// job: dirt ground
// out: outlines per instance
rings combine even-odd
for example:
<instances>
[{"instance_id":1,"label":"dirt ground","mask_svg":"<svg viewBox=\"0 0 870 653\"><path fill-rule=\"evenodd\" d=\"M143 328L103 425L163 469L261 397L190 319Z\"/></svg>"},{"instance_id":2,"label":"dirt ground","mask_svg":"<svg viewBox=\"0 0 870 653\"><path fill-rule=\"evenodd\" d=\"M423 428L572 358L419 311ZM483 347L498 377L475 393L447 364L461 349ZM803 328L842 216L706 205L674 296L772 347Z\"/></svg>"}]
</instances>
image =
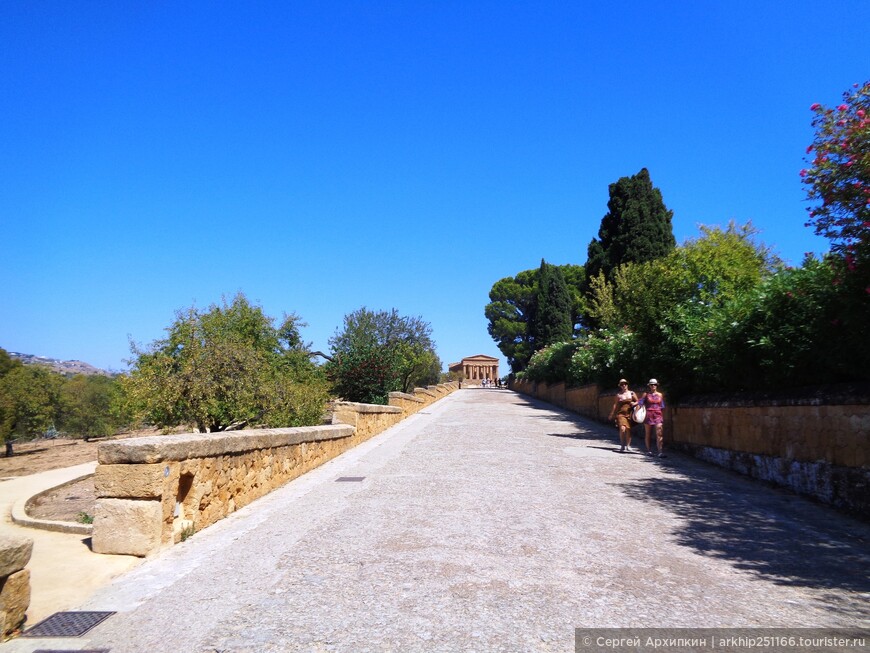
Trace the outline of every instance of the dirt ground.
<instances>
[{"instance_id":1,"label":"dirt ground","mask_svg":"<svg viewBox=\"0 0 870 653\"><path fill-rule=\"evenodd\" d=\"M23 476L59 468L72 466L96 460L97 456L97 442L87 442L75 439L58 439L50 440L42 439L29 442L15 443L13 448L14 456L7 458L0 453L0 478ZM40 496L29 502L24 509L33 518L78 522L82 512L92 516L94 512L95 496L92 476L87 479L62 487Z\"/></svg>"},{"instance_id":2,"label":"dirt ground","mask_svg":"<svg viewBox=\"0 0 870 653\"><path fill-rule=\"evenodd\" d=\"M97 442L87 442L83 440L67 439L57 439L51 440L42 439L29 442L14 443L14 455L8 458L2 455L0 450L0 478L21 476L33 474L59 468L72 466L97 460Z\"/></svg>"},{"instance_id":3,"label":"dirt ground","mask_svg":"<svg viewBox=\"0 0 870 653\"><path fill-rule=\"evenodd\" d=\"M82 517L93 517L96 498L94 488L93 475L71 484L60 487L33 498L25 505L25 511L31 518L86 523Z\"/></svg>"},{"instance_id":4,"label":"dirt ground","mask_svg":"<svg viewBox=\"0 0 870 653\"><path fill-rule=\"evenodd\" d=\"M2 455L4 450L0 448L0 479L28 475L97 460L97 441L86 442L81 439L69 439L57 438L14 443L14 455L8 458ZM33 518L80 522L81 512L92 517L94 513L95 495L92 476L75 483L60 487L32 499L25 507L26 513ZM111 439L154 435L161 432L156 429L140 429L116 436Z\"/></svg>"}]
</instances>

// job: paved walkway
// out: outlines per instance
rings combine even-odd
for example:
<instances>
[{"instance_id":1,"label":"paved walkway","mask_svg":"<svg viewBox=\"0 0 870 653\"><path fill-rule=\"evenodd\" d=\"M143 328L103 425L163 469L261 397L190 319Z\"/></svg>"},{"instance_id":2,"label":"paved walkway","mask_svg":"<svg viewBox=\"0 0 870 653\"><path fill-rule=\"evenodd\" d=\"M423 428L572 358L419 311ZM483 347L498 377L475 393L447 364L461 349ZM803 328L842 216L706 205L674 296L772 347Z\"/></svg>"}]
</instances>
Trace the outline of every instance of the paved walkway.
<instances>
[{"instance_id":1,"label":"paved walkway","mask_svg":"<svg viewBox=\"0 0 870 653\"><path fill-rule=\"evenodd\" d=\"M101 556L89 550L90 536L86 534L59 532L21 526L13 521L32 524L45 521L28 518L24 509L27 500L40 493L93 473L97 462L78 465L0 481L0 533L26 537L33 541L33 553L27 566L31 574L31 599L27 624L32 625L58 611L68 610L88 599L96 588L106 585L115 577L140 563L141 559L131 556Z\"/></svg>"},{"instance_id":2,"label":"paved walkway","mask_svg":"<svg viewBox=\"0 0 870 653\"><path fill-rule=\"evenodd\" d=\"M143 564L101 589L78 609L118 611L82 638L63 640L18 639L0 646L0 653L53 649L110 649L111 653L320 651L573 651L575 627L786 627L870 627L870 526L794 496L679 455L656 461L638 453L617 454L615 431L505 390L464 389ZM336 481L342 477L364 477L363 481Z\"/></svg>"}]
</instances>

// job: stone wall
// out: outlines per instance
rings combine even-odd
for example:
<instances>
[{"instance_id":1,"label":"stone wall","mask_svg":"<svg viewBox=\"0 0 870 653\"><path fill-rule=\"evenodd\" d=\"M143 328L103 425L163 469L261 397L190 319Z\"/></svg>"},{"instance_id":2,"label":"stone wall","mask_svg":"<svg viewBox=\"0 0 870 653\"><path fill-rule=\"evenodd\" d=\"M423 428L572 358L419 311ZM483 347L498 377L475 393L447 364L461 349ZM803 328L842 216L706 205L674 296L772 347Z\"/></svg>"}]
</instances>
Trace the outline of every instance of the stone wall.
<instances>
[{"instance_id":1,"label":"stone wall","mask_svg":"<svg viewBox=\"0 0 870 653\"><path fill-rule=\"evenodd\" d=\"M100 443L94 481L97 499L93 526L92 547L95 552L145 556L185 539L271 491L381 432L458 388L458 383L449 383L415 390L413 394L394 393L388 406L340 402L333 403L333 425L277 429L261 429L202 434L195 433L126 439Z\"/></svg>"},{"instance_id":2,"label":"stone wall","mask_svg":"<svg viewBox=\"0 0 870 653\"><path fill-rule=\"evenodd\" d=\"M25 568L30 559L32 552L33 542L30 538L0 534L0 640L14 633L24 621L26 612L29 606L31 593L30 586L30 572Z\"/></svg>"},{"instance_id":3,"label":"stone wall","mask_svg":"<svg viewBox=\"0 0 870 653\"><path fill-rule=\"evenodd\" d=\"M865 392L844 393L837 388L821 388L805 396L717 396L695 397L665 410L665 446L675 447L705 460L756 478L781 485L855 514L870 515L870 396ZM511 386L514 390L605 423L614 401L614 391L602 392L597 384L565 390L564 384L553 385L518 380Z\"/></svg>"}]
</instances>

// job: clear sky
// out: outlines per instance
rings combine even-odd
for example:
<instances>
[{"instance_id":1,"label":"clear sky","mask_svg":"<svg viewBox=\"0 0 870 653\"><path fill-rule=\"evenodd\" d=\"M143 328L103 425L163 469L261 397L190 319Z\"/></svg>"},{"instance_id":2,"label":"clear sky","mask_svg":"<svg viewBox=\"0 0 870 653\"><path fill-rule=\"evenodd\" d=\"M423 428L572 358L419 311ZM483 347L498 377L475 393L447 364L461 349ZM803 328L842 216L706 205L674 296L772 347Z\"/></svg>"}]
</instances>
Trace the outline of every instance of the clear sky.
<instances>
[{"instance_id":1,"label":"clear sky","mask_svg":"<svg viewBox=\"0 0 870 653\"><path fill-rule=\"evenodd\" d=\"M836 104L844 91L870 77L870 1L684 0L485 2L463 1L255 2L78 2L6 0L0 3L0 220L4 243L0 266L0 346L11 351L84 361L106 369L125 370L130 338L143 345L163 336L177 309L208 306L241 291L273 318L295 311L309 324L302 335L323 351L346 314L363 306L422 317L431 324L443 364L481 353L502 357L487 331L483 310L494 281L547 262L583 264L606 208L609 184L646 166L673 214L677 242L698 236L698 226L752 221L764 242L792 264L828 246L804 225L806 203L798 174L812 136L810 104Z\"/></svg>"}]
</instances>

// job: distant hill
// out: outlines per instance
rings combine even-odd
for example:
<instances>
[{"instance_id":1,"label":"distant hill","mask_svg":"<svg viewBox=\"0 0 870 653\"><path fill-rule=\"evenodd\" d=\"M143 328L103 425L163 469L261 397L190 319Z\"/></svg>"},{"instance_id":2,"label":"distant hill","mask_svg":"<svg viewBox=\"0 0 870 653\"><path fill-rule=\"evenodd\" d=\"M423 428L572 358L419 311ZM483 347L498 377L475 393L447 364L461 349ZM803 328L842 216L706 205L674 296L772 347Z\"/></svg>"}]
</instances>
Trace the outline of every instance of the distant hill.
<instances>
[{"instance_id":1,"label":"distant hill","mask_svg":"<svg viewBox=\"0 0 870 653\"><path fill-rule=\"evenodd\" d=\"M69 360L65 361L46 357L9 351L8 353L11 358L16 359L27 365L40 365L48 367L54 371L66 375L73 375L77 374L113 376L113 374L107 371L78 360Z\"/></svg>"}]
</instances>

